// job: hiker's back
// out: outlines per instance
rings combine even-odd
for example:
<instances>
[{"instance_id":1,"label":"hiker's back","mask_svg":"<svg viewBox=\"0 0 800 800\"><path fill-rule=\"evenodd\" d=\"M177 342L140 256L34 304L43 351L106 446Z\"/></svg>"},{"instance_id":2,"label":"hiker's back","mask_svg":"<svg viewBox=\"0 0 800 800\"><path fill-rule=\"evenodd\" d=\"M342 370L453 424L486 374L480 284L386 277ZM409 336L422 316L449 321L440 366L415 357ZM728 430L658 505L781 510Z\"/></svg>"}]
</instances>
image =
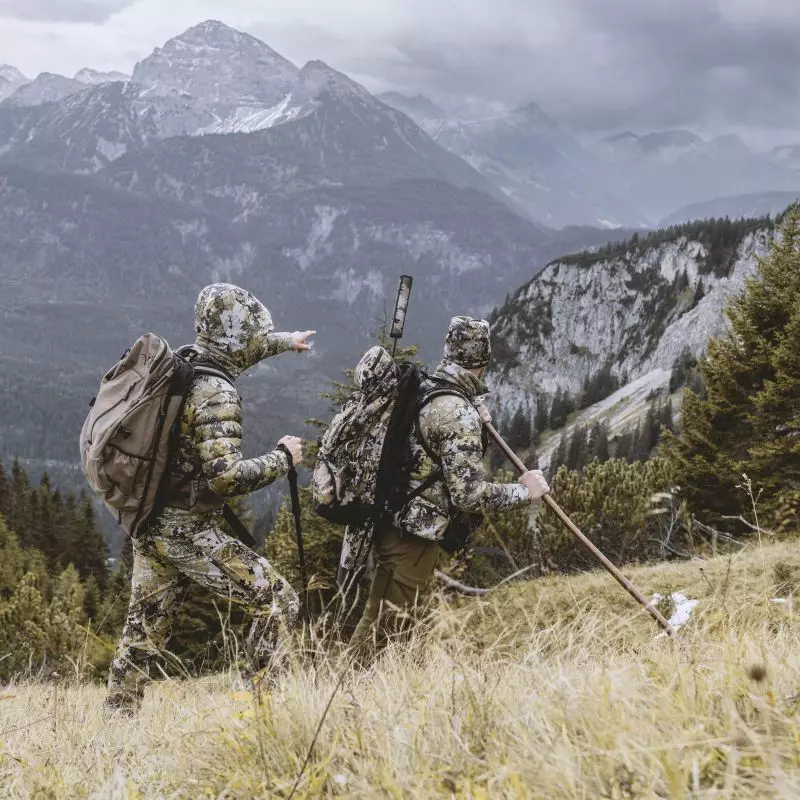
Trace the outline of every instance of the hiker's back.
<instances>
[{"instance_id":1,"label":"hiker's back","mask_svg":"<svg viewBox=\"0 0 800 800\"><path fill-rule=\"evenodd\" d=\"M231 438L241 444L241 402L237 391L230 381L214 375L198 374L192 380L180 418L173 432L173 454L169 461L160 503L167 508L202 514L221 509L226 499L212 490L203 469L204 463L217 454L220 459L229 453Z\"/></svg>"}]
</instances>

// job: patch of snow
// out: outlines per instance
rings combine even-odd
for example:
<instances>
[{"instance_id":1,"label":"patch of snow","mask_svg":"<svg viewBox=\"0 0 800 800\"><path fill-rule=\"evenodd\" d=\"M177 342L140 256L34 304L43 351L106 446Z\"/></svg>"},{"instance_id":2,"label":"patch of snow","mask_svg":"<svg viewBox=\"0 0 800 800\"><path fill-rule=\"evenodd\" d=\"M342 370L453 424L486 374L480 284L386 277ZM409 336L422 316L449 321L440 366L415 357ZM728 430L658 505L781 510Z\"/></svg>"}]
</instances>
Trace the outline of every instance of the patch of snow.
<instances>
[{"instance_id":1,"label":"patch of snow","mask_svg":"<svg viewBox=\"0 0 800 800\"><path fill-rule=\"evenodd\" d=\"M346 302L351 305L355 304L362 292L366 292L372 298L379 298L384 296L384 278L378 271L372 270L365 276L361 274L356 274L355 270L350 269L337 272L334 276L339 285L331 293L331 299Z\"/></svg>"},{"instance_id":2,"label":"patch of snow","mask_svg":"<svg viewBox=\"0 0 800 800\"><path fill-rule=\"evenodd\" d=\"M295 259L302 270L306 270L310 266L319 258L323 251L327 251L326 244L327 240L333 231L336 221L339 217L347 213L347 209L320 205L315 207L316 217L312 225L304 248L293 248L284 250L285 255Z\"/></svg>"},{"instance_id":3,"label":"patch of snow","mask_svg":"<svg viewBox=\"0 0 800 800\"><path fill-rule=\"evenodd\" d=\"M651 604L656 604L662 602L665 598L672 602L675 610L667 622L676 630L680 629L688 622L695 607L699 604L700 600L694 600L687 598L683 593L674 593L666 597L660 594L655 594L651 599ZM661 636L667 636L666 632L662 632Z\"/></svg>"},{"instance_id":4,"label":"patch of snow","mask_svg":"<svg viewBox=\"0 0 800 800\"><path fill-rule=\"evenodd\" d=\"M214 123L198 132L202 134L252 133L263 130L292 121L308 113L312 109L306 104L294 104L293 96L290 92L277 104L268 108L238 107L232 116Z\"/></svg>"},{"instance_id":5,"label":"patch of snow","mask_svg":"<svg viewBox=\"0 0 800 800\"><path fill-rule=\"evenodd\" d=\"M127 146L120 142L113 142L98 136L96 147L98 153L108 162L113 162L119 158L127 152Z\"/></svg>"}]
</instances>

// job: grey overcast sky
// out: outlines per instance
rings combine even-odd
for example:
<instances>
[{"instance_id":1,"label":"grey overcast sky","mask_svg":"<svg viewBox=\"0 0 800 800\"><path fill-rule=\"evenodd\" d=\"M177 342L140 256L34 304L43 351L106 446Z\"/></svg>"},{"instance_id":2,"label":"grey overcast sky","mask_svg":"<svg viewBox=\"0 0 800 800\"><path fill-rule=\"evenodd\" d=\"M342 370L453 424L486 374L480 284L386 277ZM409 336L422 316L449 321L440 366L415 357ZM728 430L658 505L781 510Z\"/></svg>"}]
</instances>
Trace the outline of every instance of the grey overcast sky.
<instances>
[{"instance_id":1,"label":"grey overcast sky","mask_svg":"<svg viewBox=\"0 0 800 800\"><path fill-rule=\"evenodd\" d=\"M267 0L0 0L0 63L11 63L30 76L45 70L71 74L83 66L130 71L134 63L170 37L209 17L254 34L298 64L318 57L375 90L390 88L441 95L469 95L510 103L534 101L567 126L586 133L629 128L639 132L682 126L706 134L734 131L763 146L800 141L800 0Z\"/></svg>"}]
</instances>

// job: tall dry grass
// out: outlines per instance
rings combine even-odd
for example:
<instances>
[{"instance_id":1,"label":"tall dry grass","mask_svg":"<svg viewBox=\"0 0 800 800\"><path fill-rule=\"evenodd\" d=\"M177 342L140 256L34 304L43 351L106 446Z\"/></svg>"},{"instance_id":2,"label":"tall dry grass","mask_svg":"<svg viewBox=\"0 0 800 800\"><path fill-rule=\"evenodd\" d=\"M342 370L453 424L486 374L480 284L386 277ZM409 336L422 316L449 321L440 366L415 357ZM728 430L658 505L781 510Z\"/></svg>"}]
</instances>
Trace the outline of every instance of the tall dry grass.
<instances>
[{"instance_id":1,"label":"tall dry grass","mask_svg":"<svg viewBox=\"0 0 800 800\"><path fill-rule=\"evenodd\" d=\"M235 675L155 684L139 717L131 721L103 716L101 686L21 683L0 689L0 796L18 798L214 798L289 797L297 782L295 797L620 798L800 798L800 626L791 597L800 585L800 550L793 544L749 548L710 561L659 565L631 571L635 580L647 593L681 591L702 601L676 643L658 636L658 629L604 573L550 579L515 585L486 599L443 604L432 612L429 628L404 645L391 646L369 670L348 670L342 657L329 652L315 662L297 660L281 683L258 705ZM297 781L323 711L334 696L306 770Z\"/></svg>"}]
</instances>

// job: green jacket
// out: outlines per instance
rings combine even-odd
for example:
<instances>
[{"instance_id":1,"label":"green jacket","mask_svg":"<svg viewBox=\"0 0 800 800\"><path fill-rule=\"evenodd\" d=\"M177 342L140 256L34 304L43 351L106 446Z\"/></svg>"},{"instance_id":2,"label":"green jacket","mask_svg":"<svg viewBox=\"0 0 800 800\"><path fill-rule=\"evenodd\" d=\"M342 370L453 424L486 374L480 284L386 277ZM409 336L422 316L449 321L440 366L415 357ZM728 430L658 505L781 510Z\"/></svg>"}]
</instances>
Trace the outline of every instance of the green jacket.
<instances>
[{"instance_id":1,"label":"green jacket","mask_svg":"<svg viewBox=\"0 0 800 800\"><path fill-rule=\"evenodd\" d=\"M169 464L162 495L164 507L203 514L220 509L228 498L249 494L270 484L288 472L288 458L282 450L275 450L258 458L244 459L242 452L242 416L241 399L233 383L242 372L264 359L292 349L295 334L274 332L270 314L260 302L244 290L225 284L214 284L201 294L195 310L196 343L185 353L190 361L200 361L223 370L232 380L200 374L192 382L174 438L175 454Z\"/></svg>"}]
</instances>

